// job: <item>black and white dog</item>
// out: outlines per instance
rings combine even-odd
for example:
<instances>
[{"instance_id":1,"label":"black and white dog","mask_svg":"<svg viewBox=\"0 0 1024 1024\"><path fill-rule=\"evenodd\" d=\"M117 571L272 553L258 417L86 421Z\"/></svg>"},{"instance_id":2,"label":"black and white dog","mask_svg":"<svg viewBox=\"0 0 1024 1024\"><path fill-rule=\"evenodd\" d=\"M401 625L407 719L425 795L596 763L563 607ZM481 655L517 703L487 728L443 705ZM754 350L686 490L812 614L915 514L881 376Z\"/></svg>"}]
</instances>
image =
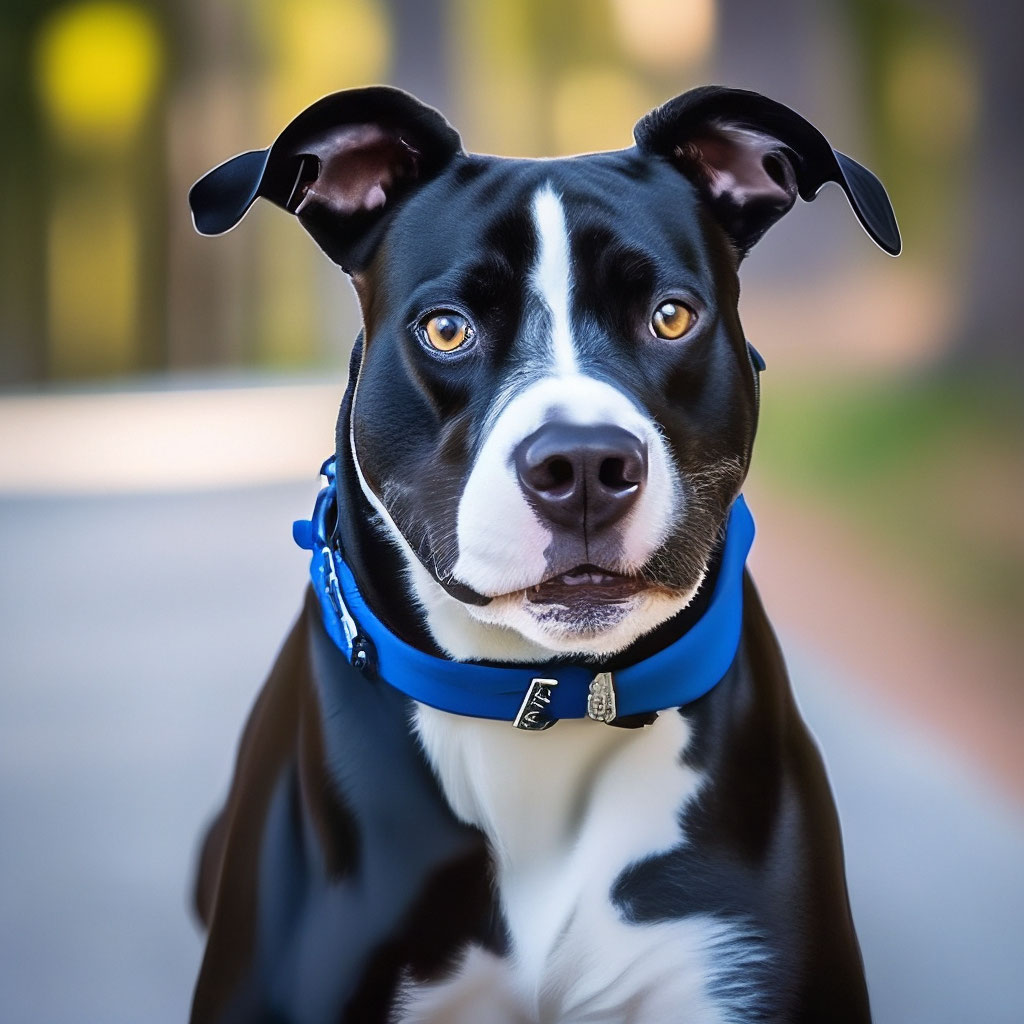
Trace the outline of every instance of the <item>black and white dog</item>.
<instances>
[{"instance_id":1,"label":"black and white dog","mask_svg":"<svg viewBox=\"0 0 1024 1024\"><path fill-rule=\"evenodd\" d=\"M313 550L314 586L249 719L228 800L203 845L196 898L209 938L193 1004L193 1022L689 1022L868 1022L867 991L848 902L837 818L820 758L794 704L776 641L743 563L752 530L740 495L758 421L757 355L748 347L737 313L739 262L773 222L828 181L839 183L868 234L894 255L900 238L883 186L793 111L754 93L709 86L677 97L640 120L632 149L548 161L471 156L440 114L394 88L369 88L330 95L297 116L269 149L240 155L199 180L190 196L197 229L211 235L232 228L260 195L292 213L355 285L365 319L337 424L335 470L303 542Z\"/></svg>"}]
</instances>

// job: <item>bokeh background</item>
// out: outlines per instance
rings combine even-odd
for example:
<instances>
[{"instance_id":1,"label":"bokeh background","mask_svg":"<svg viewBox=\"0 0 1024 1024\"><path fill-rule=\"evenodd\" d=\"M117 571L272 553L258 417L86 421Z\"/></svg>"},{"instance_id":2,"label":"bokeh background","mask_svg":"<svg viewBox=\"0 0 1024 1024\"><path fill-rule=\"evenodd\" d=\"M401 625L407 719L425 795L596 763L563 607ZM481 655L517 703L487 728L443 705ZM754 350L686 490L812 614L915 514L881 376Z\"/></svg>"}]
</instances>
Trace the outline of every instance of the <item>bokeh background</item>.
<instances>
[{"instance_id":1,"label":"bokeh background","mask_svg":"<svg viewBox=\"0 0 1024 1024\"><path fill-rule=\"evenodd\" d=\"M744 263L741 311L748 334L766 358L762 422L748 494L760 527L753 568L793 664L794 684L828 755L847 834L851 887L880 1021L1022 1020L1024 989L1016 965L1024 954L1024 687L1018 654L1024 605L1024 350L1021 343L1022 10L1018 4L957 0L436 0L0 0L0 624L0 1017L6 1021L175 1020L184 1017L201 943L185 911L196 833L225 788L241 719L298 603L305 567L288 540L290 519L306 515L320 459L327 453L358 310L348 283L283 211L257 207L237 230L215 241L194 235L184 197L198 175L237 152L267 145L294 114L327 91L379 82L401 85L444 110L471 150L536 157L627 146L633 121L665 98L708 81L756 89L796 108L886 182L905 238L898 261L873 248L834 187L784 217Z\"/></svg>"}]
</instances>

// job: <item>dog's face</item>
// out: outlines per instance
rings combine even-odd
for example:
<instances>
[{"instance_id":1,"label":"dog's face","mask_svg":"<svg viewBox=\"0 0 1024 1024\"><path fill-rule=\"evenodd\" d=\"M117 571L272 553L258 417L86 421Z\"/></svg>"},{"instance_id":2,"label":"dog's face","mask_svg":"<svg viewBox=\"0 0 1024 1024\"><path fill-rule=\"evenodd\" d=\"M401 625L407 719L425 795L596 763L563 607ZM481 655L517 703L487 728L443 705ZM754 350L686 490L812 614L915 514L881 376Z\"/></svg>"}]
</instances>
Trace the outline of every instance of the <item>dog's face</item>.
<instances>
[{"instance_id":1,"label":"dog's face","mask_svg":"<svg viewBox=\"0 0 1024 1024\"><path fill-rule=\"evenodd\" d=\"M506 626L553 651L606 651L622 647L687 604L699 584L726 514L745 473L755 425L754 381L736 311L735 259L723 234L703 214L699 197L670 165L630 151L549 162L467 158L404 205L368 266L356 276L365 314L364 353L352 412L351 441L365 487L429 574L481 621Z\"/></svg>"},{"instance_id":2,"label":"dog's face","mask_svg":"<svg viewBox=\"0 0 1024 1024\"><path fill-rule=\"evenodd\" d=\"M899 244L884 192L867 170L834 153L814 129L792 112L751 93L698 89L653 112L637 126L637 148L551 162L467 156L441 116L395 90L374 89L331 96L295 120L266 154L248 154L212 172L192 193L200 229L224 230L259 193L294 211L325 250L351 273L364 311L364 347L339 445L348 447L364 493L407 558L413 582L438 641L457 657L535 656L539 652L605 655L616 652L686 607L700 585L748 466L756 422L756 382L737 312L739 260L800 193L810 199L825 180L839 180L869 232L892 252ZM233 167L243 184L232 192L224 176Z\"/></svg>"}]
</instances>

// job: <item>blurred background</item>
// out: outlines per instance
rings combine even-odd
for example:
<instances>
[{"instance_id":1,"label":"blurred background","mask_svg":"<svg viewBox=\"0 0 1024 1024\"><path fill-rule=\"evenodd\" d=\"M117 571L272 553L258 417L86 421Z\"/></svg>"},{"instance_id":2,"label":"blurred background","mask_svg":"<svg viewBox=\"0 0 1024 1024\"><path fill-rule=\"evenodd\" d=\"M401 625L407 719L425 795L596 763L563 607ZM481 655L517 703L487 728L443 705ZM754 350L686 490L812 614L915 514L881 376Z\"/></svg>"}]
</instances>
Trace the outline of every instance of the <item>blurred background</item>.
<instances>
[{"instance_id":1,"label":"blurred background","mask_svg":"<svg viewBox=\"0 0 1024 1024\"><path fill-rule=\"evenodd\" d=\"M879 1021L1021 1020L1024 990L1016 965L1024 953L1024 688L1018 651L1024 605L1024 349L1021 344L1022 7L988 0L508 0L161 0L0 0L0 560L0 1015L5 1021L182 1020L201 947L184 909L197 832L224 792L240 723L298 602L306 568L289 541L290 520L308 514L318 463L328 452L358 310L348 282L284 212L261 205L231 234L211 241L193 234L185 194L198 175L238 152L268 145L291 117L325 92L382 81L402 86L443 110L471 150L536 157L627 146L634 120L668 97L707 81L755 89L796 108L886 183L904 235L904 255L893 261L871 245L835 187L784 217L744 263L741 311L748 335L766 357L761 426L748 495L760 527L753 569L790 657L796 690L826 750L846 828L851 886Z\"/></svg>"}]
</instances>

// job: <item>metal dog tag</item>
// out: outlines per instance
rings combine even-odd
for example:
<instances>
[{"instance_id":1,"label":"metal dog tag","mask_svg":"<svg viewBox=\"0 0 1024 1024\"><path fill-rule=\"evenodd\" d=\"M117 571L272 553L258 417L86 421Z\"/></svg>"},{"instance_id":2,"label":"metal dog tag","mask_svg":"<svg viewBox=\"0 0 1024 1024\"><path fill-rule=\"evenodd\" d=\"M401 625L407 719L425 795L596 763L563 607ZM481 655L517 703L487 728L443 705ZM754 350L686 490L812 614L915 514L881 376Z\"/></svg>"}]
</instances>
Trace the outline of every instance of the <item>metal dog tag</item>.
<instances>
[{"instance_id":1,"label":"metal dog tag","mask_svg":"<svg viewBox=\"0 0 1024 1024\"><path fill-rule=\"evenodd\" d=\"M613 675L609 672L601 672L596 675L590 684L587 705L587 714L592 720L610 723L615 719L617 711Z\"/></svg>"},{"instance_id":2,"label":"metal dog tag","mask_svg":"<svg viewBox=\"0 0 1024 1024\"><path fill-rule=\"evenodd\" d=\"M528 690L513 724L516 728L528 731L542 731L551 727L557 720L548 715L548 706L551 701L553 688L558 685L558 679L534 678Z\"/></svg>"}]
</instances>

